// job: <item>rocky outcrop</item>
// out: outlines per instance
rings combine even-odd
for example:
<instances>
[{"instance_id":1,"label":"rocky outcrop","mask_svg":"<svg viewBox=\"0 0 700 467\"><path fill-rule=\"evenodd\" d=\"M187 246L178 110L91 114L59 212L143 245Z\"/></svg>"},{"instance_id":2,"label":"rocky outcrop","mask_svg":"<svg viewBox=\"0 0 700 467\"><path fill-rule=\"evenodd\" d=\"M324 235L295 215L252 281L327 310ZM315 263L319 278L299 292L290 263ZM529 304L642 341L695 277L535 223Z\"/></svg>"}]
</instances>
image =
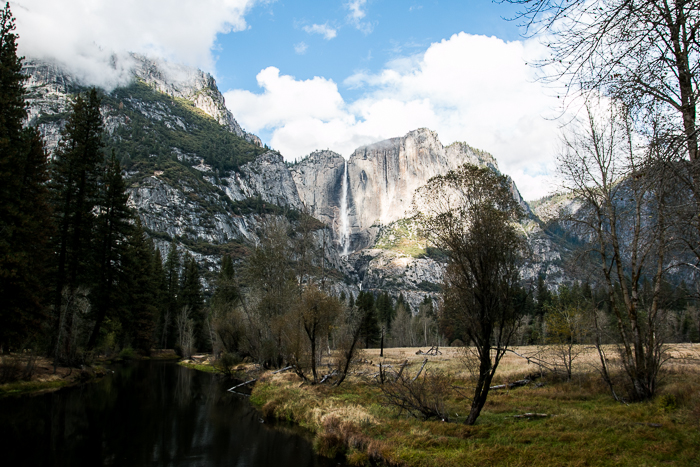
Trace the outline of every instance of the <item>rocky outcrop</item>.
<instances>
[{"instance_id":1,"label":"rocky outcrop","mask_svg":"<svg viewBox=\"0 0 700 467\"><path fill-rule=\"evenodd\" d=\"M240 126L225 105L224 97L220 92L213 77L209 74L198 69L157 59L153 59L132 53L131 57L134 61L133 74L135 78L140 80L151 86L158 91L176 98L182 98L192 102L194 106L213 118L226 127L233 133L261 147L263 145L257 136L245 132Z\"/></svg>"},{"instance_id":2,"label":"rocky outcrop","mask_svg":"<svg viewBox=\"0 0 700 467\"><path fill-rule=\"evenodd\" d=\"M233 172L229 177L225 178L227 184L219 186L234 201L259 196L265 201L281 206L287 206L300 211L303 207L303 203L299 195L295 181L283 158L278 152L268 151L251 162L241 167L240 172Z\"/></svg>"}]
</instances>

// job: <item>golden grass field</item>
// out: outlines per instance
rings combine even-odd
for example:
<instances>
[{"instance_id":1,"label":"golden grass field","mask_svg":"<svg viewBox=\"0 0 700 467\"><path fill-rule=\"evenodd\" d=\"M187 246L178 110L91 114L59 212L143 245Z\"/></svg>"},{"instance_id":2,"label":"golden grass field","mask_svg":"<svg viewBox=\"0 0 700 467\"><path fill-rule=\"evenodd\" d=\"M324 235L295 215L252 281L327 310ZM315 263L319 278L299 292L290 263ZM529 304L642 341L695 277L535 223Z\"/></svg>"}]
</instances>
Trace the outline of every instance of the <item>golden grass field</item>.
<instances>
[{"instance_id":1,"label":"golden grass field","mask_svg":"<svg viewBox=\"0 0 700 467\"><path fill-rule=\"evenodd\" d=\"M252 401L260 407L265 416L293 421L314 431L316 450L329 457L343 452L352 465L368 465L372 462L411 466L539 466L566 465L585 466L700 465L700 345L683 344L668 347L668 359L661 374L658 395L654 400L630 404L616 402L596 372L597 352L584 348L574 365L574 374L571 382L546 374L534 384L507 390L492 390L476 426L467 426L462 423L470 407L469 392L470 374L460 357L464 349L440 348L442 354L435 356L417 355L418 348L384 349L384 358L379 358L379 349L363 350L364 363L355 368L356 374L340 387L302 384L301 379L292 373L264 374L253 390ZM455 385L445 400L451 422L421 420L388 405L372 376L378 371L377 364L397 366L408 359L408 372L414 375L426 357L428 372L439 371L450 375ZM494 383L511 382L539 371L539 367L509 352L501 362ZM533 346L513 348L518 354L532 356L544 349ZM540 419L518 418L514 416L534 412L548 415Z\"/></svg>"}]
</instances>

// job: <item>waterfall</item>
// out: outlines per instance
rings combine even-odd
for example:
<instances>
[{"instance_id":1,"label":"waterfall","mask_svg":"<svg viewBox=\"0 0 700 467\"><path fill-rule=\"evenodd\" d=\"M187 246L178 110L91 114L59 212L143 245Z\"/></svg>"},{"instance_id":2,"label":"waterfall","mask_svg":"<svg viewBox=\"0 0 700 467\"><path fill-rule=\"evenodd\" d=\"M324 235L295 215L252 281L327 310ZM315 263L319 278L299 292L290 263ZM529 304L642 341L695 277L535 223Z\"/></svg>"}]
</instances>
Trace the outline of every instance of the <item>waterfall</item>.
<instances>
[{"instance_id":1,"label":"waterfall","mask_svg":"<svg viewBox=\"0 0 700 467\"><path fill-rule=\"evenodd\" d=\"M341 219L341 225L340 242L343 247L343 256L347 256L349 247L349 236L348 213L348 168L347 159L344 162L344 170L341 188L342 190L340 211Z\"/></svg>"}]
</instances>

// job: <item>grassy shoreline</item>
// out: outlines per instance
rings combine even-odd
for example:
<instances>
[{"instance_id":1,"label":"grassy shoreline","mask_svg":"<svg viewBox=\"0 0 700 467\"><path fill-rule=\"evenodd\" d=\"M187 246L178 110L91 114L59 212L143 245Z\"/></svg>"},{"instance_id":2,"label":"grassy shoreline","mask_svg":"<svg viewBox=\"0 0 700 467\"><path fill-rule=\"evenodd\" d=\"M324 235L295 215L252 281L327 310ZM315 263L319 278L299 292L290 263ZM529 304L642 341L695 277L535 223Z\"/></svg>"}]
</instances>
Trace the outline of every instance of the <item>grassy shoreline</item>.
<instances>
[{"instance_id":1,"label":"grassy shoreline","mask_svg":"<svg viewBox=\"0 0 700 467\"><path fill-rule=\"evenodd\" d=\"M520 465L535 466L566 465L696 465L700 443L700 369L695 363L691 366L668 366L664 376L664 383L657 398L651 401L626 405L614 401L594 373L580 374L570 382L544 378L540 387L533 384L515 389L491 392L486 406L475 427L462 424L469 407L468 391L454 390L445 402L455 422L427 421L417 419L388 406L377 385L361 378L353 378L338 388L321 385L306 385L293 373L273 374L269 371L261 376L253 389L251 400L265 416L294 422L315 433L314 447L318 453L330 458L343 453L351 465L367 465L373 462L413 467L434 466ZM454 362L447 358L431 360L427 368L454 373L457 382L465 376L456 372ZM522 363L505 362L499 381L513 381L523 372ZM548 414L543 418L515 418L529 412ZM377 362L379 357L370 351L364 356Z\"/></svg>"}]
</instances>

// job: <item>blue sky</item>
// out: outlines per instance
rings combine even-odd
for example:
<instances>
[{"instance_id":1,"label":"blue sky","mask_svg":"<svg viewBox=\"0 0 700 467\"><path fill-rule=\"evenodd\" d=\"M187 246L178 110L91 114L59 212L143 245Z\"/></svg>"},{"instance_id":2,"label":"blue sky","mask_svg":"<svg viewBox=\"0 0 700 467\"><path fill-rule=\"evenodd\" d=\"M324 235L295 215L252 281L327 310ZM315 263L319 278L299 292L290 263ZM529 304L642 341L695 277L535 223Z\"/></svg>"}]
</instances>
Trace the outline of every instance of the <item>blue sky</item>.
<instances>
[{"instance_id":1,"label":"blue sky","mask_svg":"<svg viewBox=\"0 0 700 467\"><path fill-rule=\"evenodd\" d=\"M194 66L214 74L227 106L241 125L292 161L318 149L332 149L349 158L354 148L424 127L436 131L444 146L459 140L494 154L502 171L512 176L526 199L537 199L555 188L552 175L559 132L558 122L552 120L559 105L555 91L538 84L536 71L525 63L547 53L536 38L522 39L517 23L503 19L515 16L516 7L484 0L329 0L325 1L253 0L46 0L16 0L10 2L18 23L20 52L30 57L52 59L71 69L83 82L109 88L122 84L129 70L112 67L112 55L136 52Z\"/></svg>"},{"instance_id":2,"label":"blue sky","mask_svg":"<svg viewBox=\"0 0 700 467\"><path fill-rule=\"evenodd\" d=\"M247 29L238 33L220 34L217 39L216 70L219 86L224 90L239 88L252 90L258 87L254 75L270 65L300 80L321 76L339 83L358 71L379 71L388 61L425 51L431 43L440 41L460 32L498 37L508 41L521 39L517 21L507 21L503 18L513 18L517 10L513 5L494 3L490 0L451 1L445 0L370 0L360 6L364 17L354 21L348 1L320 1L288 0L258 5L246 15ZM344 96L353 100L360 96L360 91L344 88ZM322 26L331 31L332 38L313 30L314 25ZM295 48L304 49L304 53L298 53Z\"/></svg>"}]
</instances>

